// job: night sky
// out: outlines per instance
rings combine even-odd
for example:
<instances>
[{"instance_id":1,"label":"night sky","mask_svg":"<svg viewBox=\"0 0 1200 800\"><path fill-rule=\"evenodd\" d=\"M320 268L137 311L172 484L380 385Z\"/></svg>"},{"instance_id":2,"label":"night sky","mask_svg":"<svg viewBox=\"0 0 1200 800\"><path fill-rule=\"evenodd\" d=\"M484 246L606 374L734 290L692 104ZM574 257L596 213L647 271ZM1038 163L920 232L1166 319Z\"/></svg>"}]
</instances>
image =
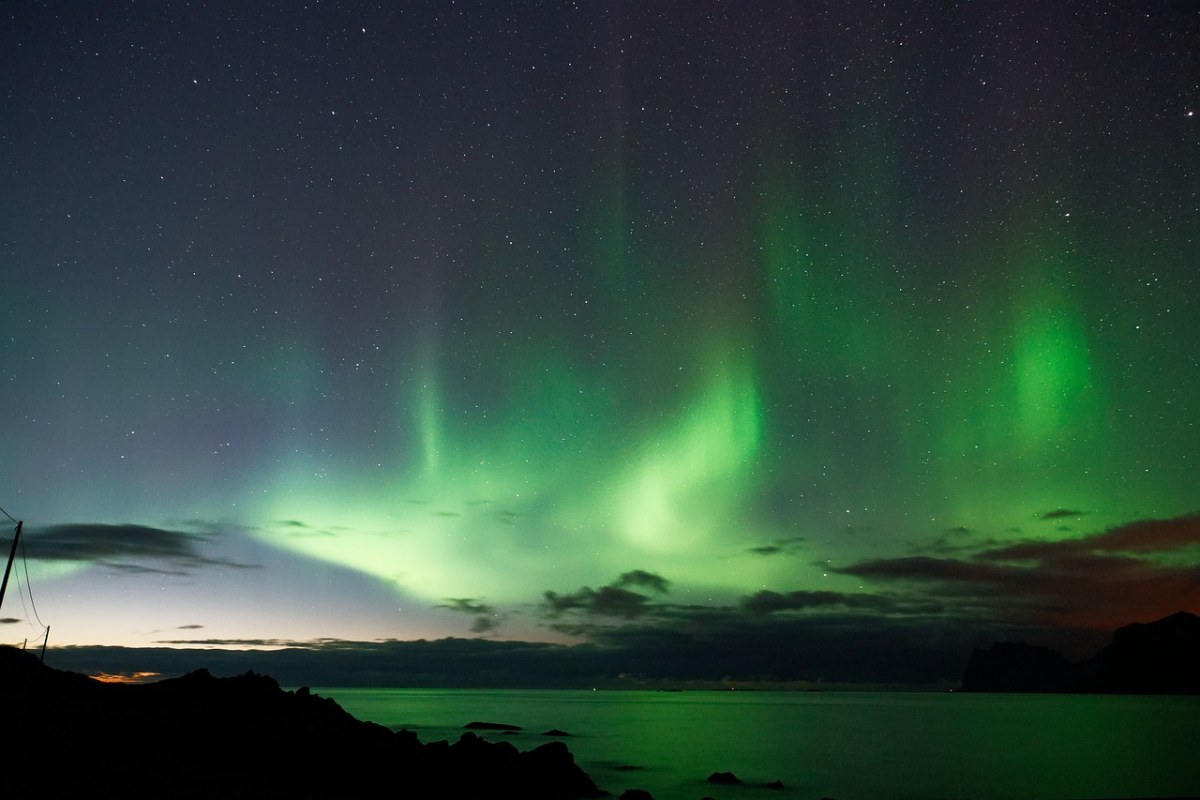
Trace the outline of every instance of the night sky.
<instances>
[{"instance_id":1,"label":"night sky","mask_svg":"<svg viewBox=\"0 0 1200 800\"><path fill-rule=\"evenodd\" d=\"M604 652L617 672L626 653L643 673L837 680L950 679L974 646L1018 637L1089 656L1116 626L1200 608L1200 15L1195 2L491 2L8 2L0 3L0 507L24 523L24 550L1 610L3 641L76 645L245 647L299 642L352 651L424 638L442 646Z\"/></svg>"}]
</instances>

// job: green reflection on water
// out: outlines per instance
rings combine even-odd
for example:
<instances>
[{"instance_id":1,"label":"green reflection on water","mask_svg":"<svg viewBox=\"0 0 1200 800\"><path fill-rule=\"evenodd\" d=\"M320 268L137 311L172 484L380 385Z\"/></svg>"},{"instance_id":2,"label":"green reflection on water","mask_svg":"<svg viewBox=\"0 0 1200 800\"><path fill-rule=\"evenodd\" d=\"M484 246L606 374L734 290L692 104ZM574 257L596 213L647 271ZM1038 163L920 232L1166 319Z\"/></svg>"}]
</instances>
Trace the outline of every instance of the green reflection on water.
<instances>
[{"instance_id":1,"label":"green reflection on water","mask_svg":"<svg viewBox=\"0 0 1200 800\"><path fill-rule=\"evenodd\" d=\"M547 741L538 734L552 727L572 733L566 743L595 781L615 795L630 787L648 788L658 800L693 800L706 794L726 800L762 797L762 783L781 779L794 797L877 798L953 798L1061 800L1070 798L1171 797L1200 795L1200 761L1195 756L1195 726L1200 717L1200 698L1171 697L872 693L477 691L473 690L314 690L337 700L349 713L393 727L411 727L426 741L458 738L466 722L477 719L523 725L524 733L507 739L523 750ZM704 778L712 771L732 771L751 785L743 789L705 785ZM639 770L618 770L617 765L636 766Z\"/></svg>"}]
</instances>

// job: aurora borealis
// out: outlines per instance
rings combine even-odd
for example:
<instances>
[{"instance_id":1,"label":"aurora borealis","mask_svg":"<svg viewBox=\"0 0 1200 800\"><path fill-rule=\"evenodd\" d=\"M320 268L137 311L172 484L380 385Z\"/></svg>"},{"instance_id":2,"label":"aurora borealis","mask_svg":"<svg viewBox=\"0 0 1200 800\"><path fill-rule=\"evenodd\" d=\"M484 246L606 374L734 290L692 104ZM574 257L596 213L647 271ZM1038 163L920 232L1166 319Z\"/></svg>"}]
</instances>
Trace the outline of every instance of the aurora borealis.
<instances>
[{"instance_id":1,"label":"aurora borealis","mask_svg":"<svg viewBox=\"0 0 1200 800\"><path fill-rule=\"evenodd\" d=\"M1190 3L726 3L465 3L14 2L1 5L0 283L3 287L0 506L23 521L37 618L53 627L51 645L190 646L462 638L611 645L657 636L741 642L742 651L838 641L830 629L983 644L1002 634L1070 648L1118 625L1200 607L1200 12ZM39 636L34 614L9 596L5 642Z\"/></svg>"}]
</instances>

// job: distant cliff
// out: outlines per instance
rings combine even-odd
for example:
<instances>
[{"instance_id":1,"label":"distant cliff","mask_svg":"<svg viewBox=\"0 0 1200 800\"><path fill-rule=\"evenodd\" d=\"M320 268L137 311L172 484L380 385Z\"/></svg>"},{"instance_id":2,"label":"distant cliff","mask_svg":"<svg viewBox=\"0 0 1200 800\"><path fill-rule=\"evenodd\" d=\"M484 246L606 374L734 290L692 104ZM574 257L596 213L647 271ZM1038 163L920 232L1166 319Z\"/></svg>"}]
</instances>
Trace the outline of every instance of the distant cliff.
<instances>
[{"instance_id":1,"label":"distant cliff","mask_svg":"<svg viewBox=\"0 0 1200 800\"><path fill-rule=\"evenodd\" d=\"M356 720L333 701L302 690L284 692L272 678L254 673L219 679L204 670L146 685L113 685L45 667L33 655L0 646L0 694L7 724L5 787L9 794L46 796L209 799L432 797L560 800L605 796L576 764L565 744L550 742L523 753L508 742L489 742L468 731L456 742L421 743L415 734Z\"/></svg>"},{"instance_id":2,"label":"distant cliff","mask_svg":"<svg viewBox=\"0 0 1200 800\"><path fill-rule=\"evenodd\" d=\"M1043 692L1155 694L1200 694L1200 617L1186 612L1179 612L1154 622L1128 625L1116 631L1110 644L1098 655L1081 663L1072 663L1055 651L1022 643L996 643L988 650L976 649L969 660L962 682L962 692Z\"/></svg>"}]
</instances>

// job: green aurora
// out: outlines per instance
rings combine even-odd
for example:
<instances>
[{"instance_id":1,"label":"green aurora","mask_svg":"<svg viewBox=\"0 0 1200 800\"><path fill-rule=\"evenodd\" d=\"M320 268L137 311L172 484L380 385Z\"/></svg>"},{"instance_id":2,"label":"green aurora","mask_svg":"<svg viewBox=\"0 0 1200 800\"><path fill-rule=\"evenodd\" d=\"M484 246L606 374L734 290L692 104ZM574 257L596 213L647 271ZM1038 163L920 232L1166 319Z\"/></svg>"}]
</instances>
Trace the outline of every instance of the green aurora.
<instances>
[{"instance_id":1,"label":"green aurora","mask_svg":"<svg viewBox=\"0 0 1200 800\"><path fill-rule=\"evenodd\" d=\"M9 457L0 469L0 504L28 522L32 580L63 644L147 644L196 642L466 636L574 642L661 625L676 631L720 615L758 613L755 598L788 598L768 620L859 614L987 632L1096 630L1200 605L1197 587L1179 576L1200 562L1200 256L1197 194L1200 88L1181 71L1194 14L1164 9L1080 23L1067 9L963 9L957 23L909 10L677 10L665 18L641 7L517 10L507 23L479 2L464 16L366 6L302 12L284 37L270 8L249 11L234 42L191 13L174 28L120 3L98 11L94 27L56 3L5 7L5 221L0 225L6 314L0 341L7 387L0 404ZM180 543L159 552L132 542L71 550L56 537L113 530L142 525Z\"/></svg>"}]
</instances>

